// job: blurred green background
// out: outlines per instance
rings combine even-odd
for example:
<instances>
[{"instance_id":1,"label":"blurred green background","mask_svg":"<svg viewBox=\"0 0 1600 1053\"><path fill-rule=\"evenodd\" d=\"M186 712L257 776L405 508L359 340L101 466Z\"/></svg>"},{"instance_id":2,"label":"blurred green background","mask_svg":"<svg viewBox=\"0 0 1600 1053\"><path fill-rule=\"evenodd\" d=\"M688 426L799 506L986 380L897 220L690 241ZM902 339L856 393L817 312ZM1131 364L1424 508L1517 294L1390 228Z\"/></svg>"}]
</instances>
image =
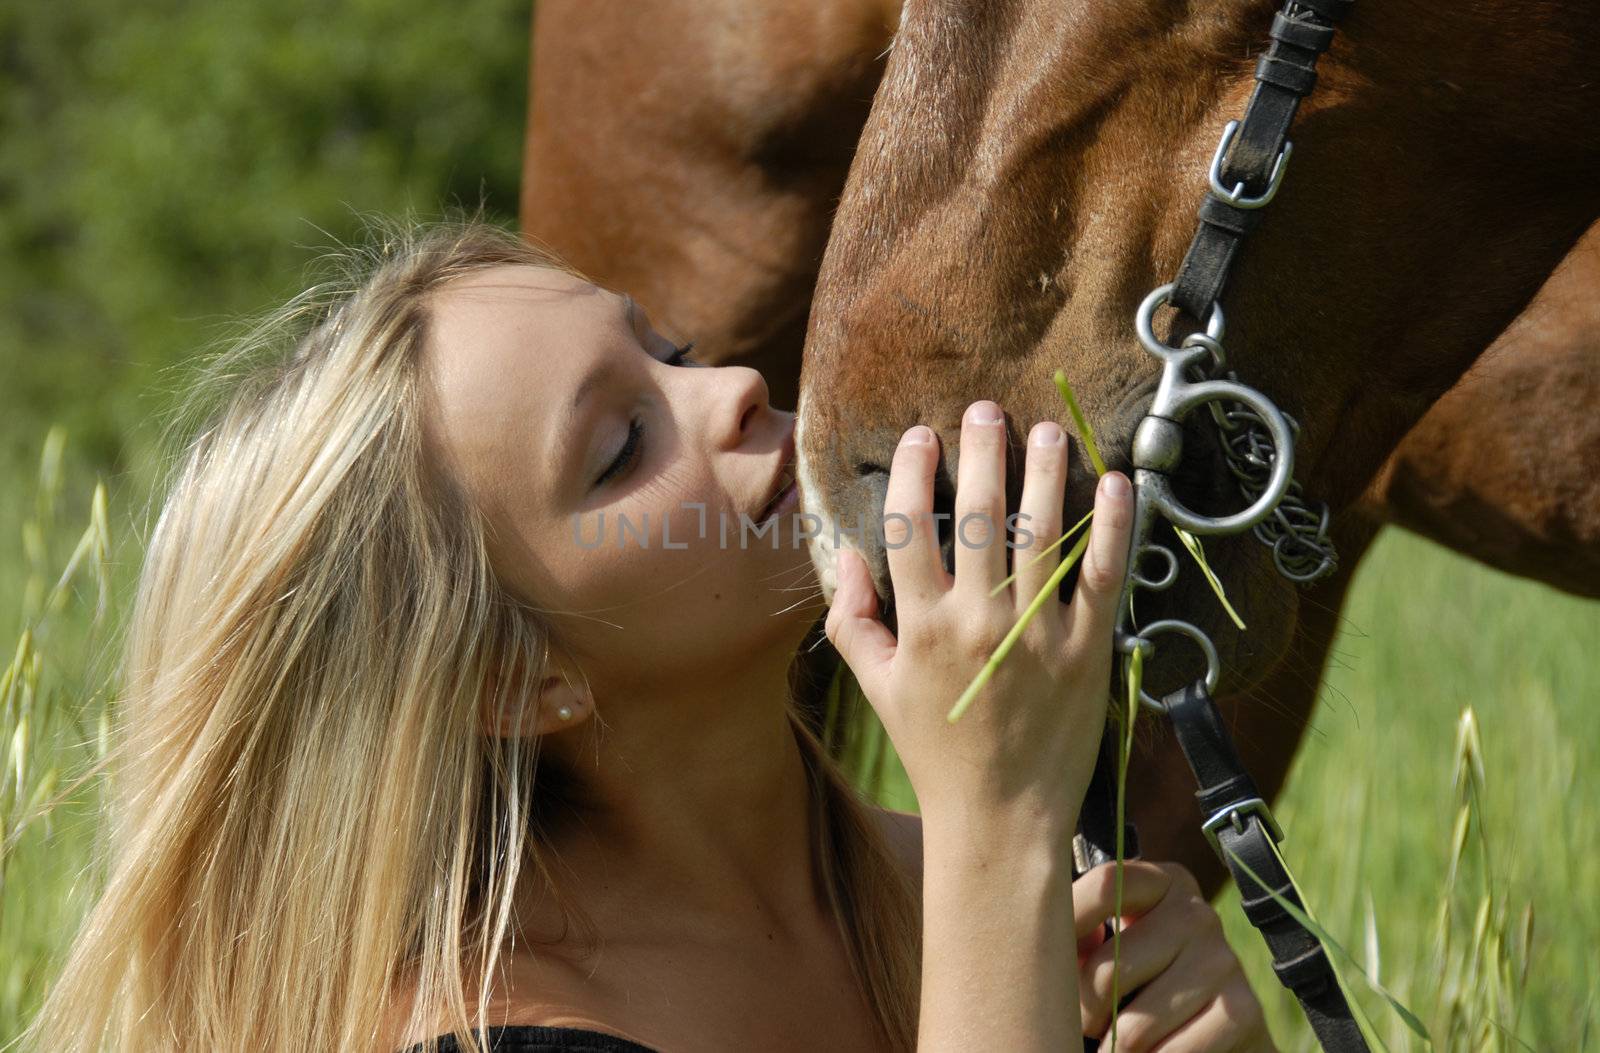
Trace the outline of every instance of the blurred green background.
<instances>
[{"instance_id":1,"label":"blurred green background","mask_svg":"<svg viewBox=\"0 0 1600 1053\"><path fill-rule=\"evenodd\" d=\"M523 0L465 0L447 5L391 0L338 3L155 0L141 5L93 0L51 5L7 0L0 8L0 374L4 454L11 466L33 458L48 423L67 426L74 458L111 474L138 468L143 425L163 398L157 371L190 356L227 315L258 309L293 294L313 251L358 233L357 213L436 212L445 202L486 203L492 215L514 226L520 173L531 5Z\"/></svg>"},{"instance_id":2,"label":"blurred green background","mask_svg":"<svg viewBox=\"0 0 1600 1053\"><path fill-rule=\"evenodd\" d=\"M114 669L117 623L130 601L164 411L185 382L184 367L237 317L278 304L304 287L308 263L338 242L361 241L363 214L436 216L446 205L484 206L488 218L514 228L520 175L532 7L526 0L279 2L153 0L140 4L87 0L58 3L0 0L0 628L8 676L0 714L0 1047L31 1017L53 962L95 889L88 848L96 815L92 793L79 793L41 822L19 829L22 818L96 759L99 718ZM87 524L96 477L107 485L111 545L103 559L82 560L56 605L48 601ZM99 625L90 624L101 573L111 600ZM38 483L41 456L51 464L41 500ZM45 448L53 425L66 442Z\"/></svg>"},{"instance_id":3,"label":"blurred green background","mask_svg":"<svg viewBox=\"0 0 1600 1053\"><path fill-rule=\"evenodd\" d=\"M436 215L446 204L483 205L491 220L515 226L531 6L520 0L470 0L445 7L400 0L333 5L281 3L26 4L5 0L0 8L0 561L1 660L9 662L0 727L0 1046L27 1020L97 881L88 848L96 816L93 792L79 792L40 822L22 820L97 758L118 628L137 569L147 496L157 475L156 426L191 360L235 316L269 307L299 290L313 257L336 242L360 239L361 213ZM1595 1026L1600 973L1600 811L1595 802L1600 607L1477 566L1407 535L1387 533L1364 564L1319 711L1279 812L1290 832L1284 848L1317 915L1365 970L1417 1011L1440 1049L1584 1049ZM1229 896L1220 907L1286 1049L1311 1049L1309 1035ZM1389 1048L1426 1048L1350 967L1345 970ZM884 782L886 803L913 805L887 752ZM96 479L108 488L106 522L91 528Z\"/></svg>"}]
</instances>

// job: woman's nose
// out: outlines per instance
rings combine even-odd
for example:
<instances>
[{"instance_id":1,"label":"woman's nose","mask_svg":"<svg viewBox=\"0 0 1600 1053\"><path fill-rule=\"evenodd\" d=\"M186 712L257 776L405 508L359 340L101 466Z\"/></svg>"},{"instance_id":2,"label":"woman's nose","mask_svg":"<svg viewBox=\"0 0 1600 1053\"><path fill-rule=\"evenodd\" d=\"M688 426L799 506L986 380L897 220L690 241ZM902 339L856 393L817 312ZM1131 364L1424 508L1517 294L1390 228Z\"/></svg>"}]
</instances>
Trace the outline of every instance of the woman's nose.
<instances>
[{"instance_id":1,"label":"woman's nose","mask_svg":"<svg viewBox=\"0 0 1600 1053\"><path fill-rule=\"evenodd\" d=\"M759 425L762 412L769 404L769 389L760 372L750 367L732 366L721 371L727 375L725 397L730 403L720 415L724 431L720 438L724 448L735 448L746 443L752 428Z\"/></svg>"}]
</instances>

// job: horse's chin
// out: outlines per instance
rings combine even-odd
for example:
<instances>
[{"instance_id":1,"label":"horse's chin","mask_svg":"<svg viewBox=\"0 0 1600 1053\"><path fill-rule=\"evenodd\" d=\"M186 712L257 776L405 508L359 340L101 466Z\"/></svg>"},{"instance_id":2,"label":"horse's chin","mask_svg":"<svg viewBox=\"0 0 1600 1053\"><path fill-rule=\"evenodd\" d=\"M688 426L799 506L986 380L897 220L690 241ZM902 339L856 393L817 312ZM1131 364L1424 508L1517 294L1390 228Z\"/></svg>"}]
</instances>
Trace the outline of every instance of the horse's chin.
<instances>
[{"instance_id":1,"label":"horse's chin","mask_svg":"<svg viewBox=\"0 0 1600 1053\"><path fill-rule=\"evenodd\" d=\"M1218 694L1245 692L1268 675L1287 652L1298 622L1298 590L1276 572L1270 550L1249 533L1203 539L1206 558L1247 628L1238 630L1169 525L1161 524L1152 541L1170 549L1177 559L1178 578L1170 589L1135 593L1135 622L1143 626L1165 618L1191 622L1209 636L1217 648L1221 671ZM895 619L885 555L881 550L864 551L848 532L859 507L881 507L882 493L865 478L838 478L839 464L825 457L814 457L807 430L820 424L801 393L796 432L796 475L803 509L823 524L841 523L841 532L821 528L809 537L809 552L826 603L831 604L836 590L839 548L855 548L866 563L880 597L880 616L893 628ZM1224 464L1214 435L1197 422L1185 427L1185 443L1191 454L1173 481L1179 499L1202 514L1218 515L1238 510L1242 498ZM1163 634L1158 641L1159 656L1146 667L1146 684L1151 694L1165 694L1204 675L1205 665L1199 648L1176 635ZM1092 500L1092 478L1080 502L1085 508ZM1132 474L1124 458L1113 467ZM1074 574L1063 587L1070 597Z\"/></svg>"}]
</instances>

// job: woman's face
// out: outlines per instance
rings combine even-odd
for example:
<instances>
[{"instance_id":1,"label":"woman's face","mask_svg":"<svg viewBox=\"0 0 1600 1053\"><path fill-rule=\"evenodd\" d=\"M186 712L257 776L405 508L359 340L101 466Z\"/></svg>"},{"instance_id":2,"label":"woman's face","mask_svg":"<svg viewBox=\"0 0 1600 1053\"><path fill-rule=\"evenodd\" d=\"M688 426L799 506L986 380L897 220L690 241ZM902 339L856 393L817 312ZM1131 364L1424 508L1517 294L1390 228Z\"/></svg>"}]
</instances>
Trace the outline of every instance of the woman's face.
<instances>
[{"instance_id":1,"label":"woman's face","mask_svg":"<svg viewBox=\"0 0 1600 1053\"><path fill-rule=\"evenodd\" d=\"M554 269L503 265L455 281L435 292L427 371L434 387L429 429L454 474L486 513L493 532L492 557L506 584L551 617L565 648L580 664L598 698L747 664L786 659L821 609L805 542L797 543L792 506L757 535L772 496L792 477L794 415L770 407L765 380L750 367L709 367L686 361L631 300Z\"/></svg>"}]
</instances>

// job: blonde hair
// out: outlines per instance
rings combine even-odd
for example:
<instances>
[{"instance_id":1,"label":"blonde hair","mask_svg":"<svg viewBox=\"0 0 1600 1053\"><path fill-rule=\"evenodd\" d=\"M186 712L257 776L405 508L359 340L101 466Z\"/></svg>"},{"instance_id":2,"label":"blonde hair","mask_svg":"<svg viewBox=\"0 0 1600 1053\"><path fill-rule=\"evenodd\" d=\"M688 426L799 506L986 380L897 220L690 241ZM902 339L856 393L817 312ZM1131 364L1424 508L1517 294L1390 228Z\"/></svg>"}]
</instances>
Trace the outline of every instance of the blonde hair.
<instances>
[{"instance_id":1,"label":"blonde hair","mask_svg":"<svg viewBox=\"0 0 1600 1053\"><path fill-rule=\"evenodd\" d=\"M313 1051L378 1049L396 1005L411 1005L404 1034L431 1033L442 1008L462 1049L478 1050L494 970L514 929L513 893L526 867L553 893L568 923L594 939L593 923L554 881L542 816L564 793L559 770L538 770L538 740L484 735L480 709L520 710L519 683L538 682L554 640L549 626L502 586L489 561L485 525L462 491L433 466L422 437L419 355L429 337L428 293L464 274L505 263L561 267L550 255L475 216L425 224L382 222L371 246L333 254L342 272L273 311L211 361L197 390L223 396L176 460L142 570L124 650L109 782L104 892L86 917L55 985L23 1040L42 1050L113 1048L124 1053L185 1048ZM791 698L787 704L808 772L819 861L861 991L891 1049L915 1047L921 909L873 819ZM476 1022L469 1022L465 978L475 969Z\"/></svg>"}]
</instances>

